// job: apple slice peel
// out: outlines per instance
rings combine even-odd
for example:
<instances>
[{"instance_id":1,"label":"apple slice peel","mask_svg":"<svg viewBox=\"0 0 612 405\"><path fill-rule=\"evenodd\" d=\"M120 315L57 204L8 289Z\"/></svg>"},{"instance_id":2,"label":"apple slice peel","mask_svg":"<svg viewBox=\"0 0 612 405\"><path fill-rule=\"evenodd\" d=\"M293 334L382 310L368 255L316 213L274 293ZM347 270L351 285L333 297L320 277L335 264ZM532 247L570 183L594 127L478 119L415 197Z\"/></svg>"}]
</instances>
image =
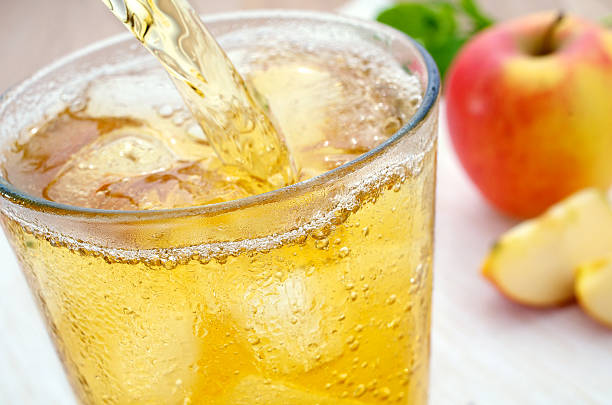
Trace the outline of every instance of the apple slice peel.
<instances>
[{"instance_id":1,"label":"apple slice peel","mask_svg":"<svg viewBox=\"0 0 612 405\"><path fill-rule=\"evenodd\" d=\"M607 258L579 266L576 271L575 290L576 298L583 311L595 320L605 326L612 328L612 256L608 256Z\"/></svg>"}]
</instances>

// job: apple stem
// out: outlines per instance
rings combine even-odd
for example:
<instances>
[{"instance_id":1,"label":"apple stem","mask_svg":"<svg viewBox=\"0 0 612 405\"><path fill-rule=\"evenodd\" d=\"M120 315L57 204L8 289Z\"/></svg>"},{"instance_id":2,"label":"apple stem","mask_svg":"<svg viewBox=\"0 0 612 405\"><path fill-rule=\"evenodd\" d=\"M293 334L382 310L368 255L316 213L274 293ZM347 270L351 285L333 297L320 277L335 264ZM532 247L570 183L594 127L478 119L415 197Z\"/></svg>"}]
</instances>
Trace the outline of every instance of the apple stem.
<instances>
[{"instance_id":1,"label":"apple stem","mask_svg":"<svg viewBox=\"0 0 612 405\"><path fill-rule=\"evenodd\" d=\"M555 18L545 31L539 50L536 54L538 56L543 56L552 53L555 49L554 43L553 39L555 32L565 18L565 14L563 11L559 11Z\"/></svg>"}]
</instances>

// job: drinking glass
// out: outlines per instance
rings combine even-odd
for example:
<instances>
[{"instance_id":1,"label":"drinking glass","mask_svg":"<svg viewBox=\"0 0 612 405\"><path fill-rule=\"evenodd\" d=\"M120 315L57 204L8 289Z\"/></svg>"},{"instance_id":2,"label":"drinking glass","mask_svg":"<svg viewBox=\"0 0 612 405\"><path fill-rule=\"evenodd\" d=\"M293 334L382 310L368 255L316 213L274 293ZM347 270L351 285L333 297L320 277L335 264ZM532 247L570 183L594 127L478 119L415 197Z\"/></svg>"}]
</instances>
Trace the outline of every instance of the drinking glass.
<instances>
[{"instance_id":1,"label":"drinking glass","mask_svg":"<svg viewBox=\"0 0 612 405\"><path fill-rule=\"evenodd\" d=\"M402 34L380 24L320 13L277 11L237 12L207 17L205 23L225 49L253 48L289 31L299 30L305 43L317 35L340 47L358 40L382 50L419 79L422 87L422 103L408 123L377 147L346 164L318 176L275 191L238 200L188 208L142 211L116 211L70 206L33 197L0 178L0 219L41 311L75 393L83 404L364 404L391 403L416 405L427 403L431 297L437 114L440 79L434 62L419 44ZM138 71L139 66L156 63L128 34L95 44L53 64L3 95L0 104L0 147L9 149L22 134L56 114L74 89L105 75Z\"/></svg>"}]
</instances>

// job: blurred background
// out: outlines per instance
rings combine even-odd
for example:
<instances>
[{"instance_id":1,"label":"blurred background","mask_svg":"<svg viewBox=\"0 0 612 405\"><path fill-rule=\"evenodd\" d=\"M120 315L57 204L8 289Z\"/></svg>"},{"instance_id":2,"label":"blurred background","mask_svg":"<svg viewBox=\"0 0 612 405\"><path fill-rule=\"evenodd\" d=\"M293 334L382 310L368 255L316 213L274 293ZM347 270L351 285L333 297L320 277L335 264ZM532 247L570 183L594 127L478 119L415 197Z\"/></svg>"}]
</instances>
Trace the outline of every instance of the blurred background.
<instances>
[{"instance_id":1,"label":"blurred background","mask_svg":"<svg viewBox=\"0 0 612 405\"><path fill-rule=\"evenodd\" d=\"M126 31L108 11L100 0L66 0L56 1L34 0L5 1L0 5L0 52L3 56L0 66L0 92L20 81L55 59L97 40ZM495 0L480 0L476 1L486 13L497 19L504 19L542 9L561 9L580 14L589 18L600 19L612 12L612 0L527 0L517 1ZM295 8L328 11L333 11L349 3L392 3L375 0L231 0L190 0L194 7L202 14L244 9L265 8Z\"/></svg>"}]
</instances>

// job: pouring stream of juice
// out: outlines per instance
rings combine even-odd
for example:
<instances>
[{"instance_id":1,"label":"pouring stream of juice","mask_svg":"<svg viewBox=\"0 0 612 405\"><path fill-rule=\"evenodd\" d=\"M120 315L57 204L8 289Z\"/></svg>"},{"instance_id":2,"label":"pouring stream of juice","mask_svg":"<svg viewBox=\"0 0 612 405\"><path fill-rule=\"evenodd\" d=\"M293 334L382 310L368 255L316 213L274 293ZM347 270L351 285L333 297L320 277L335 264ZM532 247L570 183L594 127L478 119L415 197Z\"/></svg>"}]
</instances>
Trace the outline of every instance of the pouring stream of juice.
<instances>
[{"instance_id":1,"label":"pouring stream of juice","mask_svg":"<svg viewBox=\"0 0 612 405\"><path fill-rule=\"evenodd\" d=\"M240 171L246 171L252 178L254 191L265 192L293 183L295 176L289 152L282 136L273 123L224 52L202 22L187 0L102 0L147 49L160 61L169 73L187 106L202 128L215 152L224 163L235 167Z\"/></svg>"}]
</instances>

